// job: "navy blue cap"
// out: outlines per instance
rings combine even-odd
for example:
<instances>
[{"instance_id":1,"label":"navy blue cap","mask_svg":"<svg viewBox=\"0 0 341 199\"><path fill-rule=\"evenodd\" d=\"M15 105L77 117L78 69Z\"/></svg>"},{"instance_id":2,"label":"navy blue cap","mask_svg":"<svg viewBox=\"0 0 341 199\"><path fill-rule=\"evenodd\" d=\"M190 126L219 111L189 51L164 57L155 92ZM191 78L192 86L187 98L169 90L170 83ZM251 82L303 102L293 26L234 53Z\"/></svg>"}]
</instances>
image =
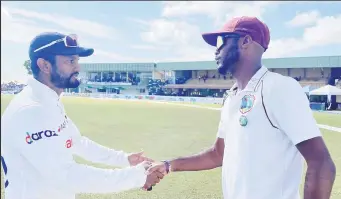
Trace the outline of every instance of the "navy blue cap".
<instances>
[{"instance_id":1,"label":"navy blue cap","mask_svg":"<svg viewBox=\"0 0 341 199\"><path fill-rule=\"evenodd\" d=\"M73 55L78 55L81 57L87 57L93 54L94 53L94 49L90 48L78 47L66 47L64 43L65 42L60 42L45 48L36 52L34 52L35 50L52 42L65 37L66 35L56 32L47 32L38 35L31 41L29 49L29 55L32 60L33 57L37 58L38 57L42 57L45 55L66 55L64 56Z\"/></svg>"}]
</instances>

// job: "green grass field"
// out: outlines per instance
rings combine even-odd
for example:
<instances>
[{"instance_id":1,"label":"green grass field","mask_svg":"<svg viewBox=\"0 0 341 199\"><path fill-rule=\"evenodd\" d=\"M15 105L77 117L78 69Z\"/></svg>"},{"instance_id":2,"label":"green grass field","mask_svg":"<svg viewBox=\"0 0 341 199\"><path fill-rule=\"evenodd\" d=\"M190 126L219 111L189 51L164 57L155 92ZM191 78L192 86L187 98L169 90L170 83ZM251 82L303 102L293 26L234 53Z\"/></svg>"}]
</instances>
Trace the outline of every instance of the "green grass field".
<instances>
[{"instance_id":1,"label":"green grass field","mask_svg":"<svg viewBox=\"0 0 341 199\"><path fill-rule=\"evenodd\" d=\"M156 160L160 160L180 156L193 154L198 152L211 146L215 139L219 117L219 111L164 104L126 101L101 100L82 98L75 98L65 97L63 101L68 114L78 126L82 134L105 146L130 152L137 152L143 149L147 155ZM209 170L211 171L174 173L168 176L150 192L146 192L139 190L129 191L117 194L103 195L81 194L76 199L147 199L200 199L206 198L211 199L222 198L221 183L221 169ZM341 134L332 131L322 130L323 135L330 150L333 158L337 166L337 177L333 191L332 199L341 199ZM337 127L341 127L341 115L318 113L314 113L319 124L324 124ZM12 97L1 95L1 112L2 114ZM81 159L76 157L76 161L87 164L92 164ZM3 177L1 183L2 194L0 198L4 198L3 193ZM104 165L93 164L94 166L105 167Z\"/></svg>"}]
</instances>

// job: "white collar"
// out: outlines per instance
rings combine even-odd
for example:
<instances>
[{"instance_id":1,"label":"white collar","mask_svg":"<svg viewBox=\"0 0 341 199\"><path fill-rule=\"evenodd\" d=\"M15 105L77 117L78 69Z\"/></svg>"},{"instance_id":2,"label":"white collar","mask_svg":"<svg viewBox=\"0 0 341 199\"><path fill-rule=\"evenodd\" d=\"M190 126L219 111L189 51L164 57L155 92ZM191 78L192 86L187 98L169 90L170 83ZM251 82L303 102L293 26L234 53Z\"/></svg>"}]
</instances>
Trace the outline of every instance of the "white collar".
<instances>
[{"instance_id":1,"label":"white collar","mask_svg":"<svg viewBox=\"0 0 341 199\"><path fill-rule=\"evenodd\" d=\"M47 101L52 101L56 100L59 101L60 97L56 92L44 84L35 79L35 78L32 77L28 79L28 86L31 87L32 90L35 96L42 100Z\"/></svg>"},{"instance_id":2,"label":"white collar","mask_svg":"<svg viewBox=\"0 0 341 199\"><path fill-rule=\"evenodd\" d=\"M266 67L262 66L253 76L249 81L247 85L246 86L243 91L253 91L253 92L257 90L258 86L259 86L261 81L264 77L268 70ZM235 83L230 90L230 92L237 91L238 88L237 83Z\"/></svg>"}]
</instances>

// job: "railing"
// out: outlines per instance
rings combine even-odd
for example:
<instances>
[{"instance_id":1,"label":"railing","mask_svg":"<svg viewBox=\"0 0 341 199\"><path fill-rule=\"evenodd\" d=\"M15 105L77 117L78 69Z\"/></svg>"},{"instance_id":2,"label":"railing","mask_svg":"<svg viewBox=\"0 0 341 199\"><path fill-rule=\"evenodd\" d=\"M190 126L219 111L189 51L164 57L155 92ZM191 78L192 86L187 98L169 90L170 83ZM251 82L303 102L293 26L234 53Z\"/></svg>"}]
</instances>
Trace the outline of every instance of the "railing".
<instances>
[{"instance_id":1,"label":"railing","mask_svg":"<svg viewBox=\"0 0 341 199\"><path fill-rule=\"evenodd\" d=\"M83 84L98 85L117 85L128 86L133 84L129 82L94 82L88 81Z\"/></svg>"}]
</instances>

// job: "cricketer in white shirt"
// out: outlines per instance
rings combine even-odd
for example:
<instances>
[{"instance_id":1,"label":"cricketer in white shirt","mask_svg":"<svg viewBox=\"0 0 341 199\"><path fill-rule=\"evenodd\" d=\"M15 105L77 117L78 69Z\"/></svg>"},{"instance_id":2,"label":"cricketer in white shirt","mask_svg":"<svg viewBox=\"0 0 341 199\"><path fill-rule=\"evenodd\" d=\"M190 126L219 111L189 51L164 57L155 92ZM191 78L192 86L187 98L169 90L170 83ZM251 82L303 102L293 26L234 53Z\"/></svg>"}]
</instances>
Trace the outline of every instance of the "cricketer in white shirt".
<instances>
[{"instance_id":1,"label":"cricketer in white shirt","mask_svg":"<svg viewBox=\"0 0 341 199\"><path fill-rule=\"evenodd\" d=\"M236 85L232 87L224 103L221 113L221 117L217 137L224 139L225 145L222 169L222 186L224 198L239 199L249 198L256 199L300 199L299 189L302 178L304 159L297 149L295 145L306 140L320 136L321 134L309 106L309 102L306 95L297 81L290 77L283 76L279 74L271 72L263 66L251 79L245 88L241 91L237 92ZM287 97L294 98L290 100L286 100Z\"/></svg>"},{"instance_id":2,"label":"cricketer in white shirt","mask_svg":"<svg viewBox=\"0 0 341 199\"><path fill-rule=\"evenodd\" d=\"M225 199L300 199L299 190L303 172L303 161L306 160L308 167L305 180L304 198L324 199L329 198L335 178L335 167L310 108L308 99L301 86L297 81L290 77L271 72L261 65L261 57L268 47L270 40L270 33L266 25L255 17L242 16L233 18L226 23L220 31L216 32L203 34L204 40L209 44L216 47L215 57L218 67L218 72L223 75L230 71L237 81L235 85L231 88L225 100L222 108L216 141L212 147L196 155L178 158L157 164L148 170L153 171L157 170L167 173L171 171L198 171L222 167L222 190Z\"/></svg>"},{"instance_id":3,"label":"cricketer in white shirt","mask_svg":"<svg viewBox=\"0 0 341 199\"><path fill-rule=\"evenodd\" d=\"M129 167L128 154L121 151L116 151L99 145L85 137L81 136L79 130L65 112L63 105L57 93L45 85L32 78L22 92L16 95L10 103L2 116L1 135L1 159L4 172L5 190L5 199L74 199L76 193L107 193L118 192L136 188L142 188L145 182L147 177L144 166L140 165ZM73 155L78 155L90 161L115 166L128 168L111 170L97 168L76 163L73 158Z\"/></svg>"}]
</instances>

